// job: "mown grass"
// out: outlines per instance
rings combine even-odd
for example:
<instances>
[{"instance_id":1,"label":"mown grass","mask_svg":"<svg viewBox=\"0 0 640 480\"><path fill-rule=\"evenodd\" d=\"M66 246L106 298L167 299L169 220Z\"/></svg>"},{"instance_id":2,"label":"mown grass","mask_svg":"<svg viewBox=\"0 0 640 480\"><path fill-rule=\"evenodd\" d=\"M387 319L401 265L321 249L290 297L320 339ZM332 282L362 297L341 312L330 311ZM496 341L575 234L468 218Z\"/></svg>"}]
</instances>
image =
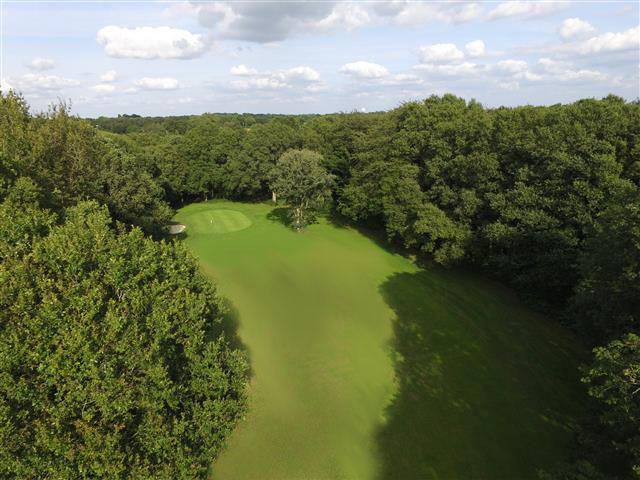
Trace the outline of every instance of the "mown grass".
<instances>
[{"instance_id":1,"label":"mown grass","mask_svg":"<svg viewBox=\"0 0 640 480\"><path fill-rule=\"evenodd\" d=\"M220 480L315 479L508 479L535 478L537 469L548 467L565 456L580 398L576 366L583 352L572 335L521 306L509 292L477 276L460 272L423 269L351 228L342 228L324 221L299 234L283 226L282 215L267 205L217 201L187 206L179 211L175 219L187 225L185 241L216 280L223 295L229 300L240 340L246 347L252 363L250 414L233 435L227 449L214 465L212 477ZM206 219L222 211L240 212L229 217L249 219L251 225L221 233Z\"/></svg>"}]
</instances>

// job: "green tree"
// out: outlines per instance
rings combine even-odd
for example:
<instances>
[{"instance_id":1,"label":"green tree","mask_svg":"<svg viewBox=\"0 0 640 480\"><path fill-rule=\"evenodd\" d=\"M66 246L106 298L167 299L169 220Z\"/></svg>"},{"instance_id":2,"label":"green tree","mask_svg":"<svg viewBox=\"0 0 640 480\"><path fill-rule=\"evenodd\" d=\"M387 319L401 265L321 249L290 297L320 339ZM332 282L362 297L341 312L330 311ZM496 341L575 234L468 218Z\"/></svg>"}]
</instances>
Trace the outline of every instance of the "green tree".
<instances>
[{"instance_id":1,"label":"green tree","mask_svg":"<svg viewBox=\"0 0 640 480\"><path fill-rule=\"evenodd\" d=\"M577 326L595 342L607 341L625 332L640 332L640 189L631 188L626 194L614 198L612 204L598 217L593 233L586 243L585 249L580 259L579 270L582 277L576 288L572 302L572 315L576 320Z\"/></svg>"},{"instance_id":2,"label":"green tree","mask_svg":"<svg viewBox=\"0 0 640 480\"><path fill-rule=\"evenodd\" d=\"M102 186L101 193L96 197L109 207L111 213L118 220L141 227L145 232L159 236L164 232L174 213L163 199L164 193L138 158L109 141L105 141L106 151L101 160L102 167L99 174Z\"/></svg>"},{"instance_id":3,"label":"green tree","mask_svg":"<svg viewBox=\"0 0 640 480\"><path fill-rule=\"evenodd\" d=\"M33 225L23 224L22 233L3 234L11 227L17 201L34 201L26 184L22 194L0 206L0 251L3 257L0 269L0 477L27 479L206 479L209 464L217 457L229 433L244 412L247 363L241 353L230 348L221 332L221 317L225 310L209 279L201 273L196 262L180 244L151 241L138 229L113 231L107 209L89 201L66 210L64 224L54 227L44 214Z\"/></svg>"},{"instance_id":4,"label":"green tree","mask_svg":"<svg viewBox=\"0 0 640 480\"><path fill-rule=\"evenodd\" d=\"M328 173L321 165L323 160L320 154L307 150L289 150L280 157L271 173L270 189L286 202L290 207L290 215L293 227L299 231L314 220L316 211L323 207L331 197L331 190L334 180L334 176Z\"/></svg>"},{"instance_id":5,"label":"green tree","mask_svg":"<svg viewBox=\"0 0 640 480\"><path fill-rule=\"evenodd\" d=\"M239 142L243 132L239 129L233 129L223 125L211 116L207 115L202 118L180 138L176 146L176 155L182 165L188 195L193 198L209 198L223 195L226 181L227 164L232 153L239 151Z\"/></svg>"},{"instance_id":6,"label":"green tree","mask_svg":"<svg viewBox=\"0 0 640 480\"><path fill-rule=\"evenodd\" d=\"M294 122L278 118L265 123L252 126L244 137L240 148L228 163L226 183L226 189L231 196L248 198L265 197L268 193L269 176L277 161L283 153L290 149L301 147L301 140Z\"/></svg>"},{"instance_id":7,"label":"green tree","mask_svg":"<svg viewBox=\"0 0 640 480\"><path fill-rule=\"evenodd\" d=\"M608 345L594 349L595 359L582 381L587 384L589 395L598 401L601 409L599 420L605 431L607 450L614 450L603 467L627 479L634 473L636 477L640 476L640 336L630 333L620 339L612 341Z\"/></svg>"},{"instance_id":8,"label":"green tree","mask_svg":"<svg viewBox=\"0 0 640 480\"><path fill-rule=\"evenodd\" d=\"M6 95L0 92L0 201L6 195L17 178L24 174L28 155L31 148L30 135L30 116L28 106L23 97L11 91Z\"/></svg>"}]
</instances>

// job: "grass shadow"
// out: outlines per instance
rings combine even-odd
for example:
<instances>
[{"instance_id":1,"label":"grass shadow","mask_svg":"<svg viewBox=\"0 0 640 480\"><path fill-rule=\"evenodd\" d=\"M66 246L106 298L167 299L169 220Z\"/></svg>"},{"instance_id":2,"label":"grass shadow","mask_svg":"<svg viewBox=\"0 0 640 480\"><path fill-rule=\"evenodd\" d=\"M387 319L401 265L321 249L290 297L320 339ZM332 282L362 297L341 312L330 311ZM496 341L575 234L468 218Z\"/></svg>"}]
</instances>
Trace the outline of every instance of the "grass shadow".
<instances>
[{"instance_id":1,"label":"grass shadow","mask_svg":"<svg viewBox=\"0 0 640 480\"><path fill-rule=\"evenodd\" d=\"M349 228L354 230L371 240L382 249L394 254L399 255L414 261L424 259L424 255L420 255L418 250L409 248L396 241L389 240L384 229L379 226L382 224L375 221L369 223L363 222L356 222L336 212L326 216L331 225L340 228ZM429 260L425 260L426 263L430 263Z\"/></svg>"},{"instance_id":2,"label":"grass shadow","mask_svg":"<svg viewBox=\"0 0 640 480\"><path fill-rule=\"evenodd\" d=\"M285 207L276 207L269 211L266 216L267 219L273 222L281 223L283 225L287 227L291 227L291 219L289 215L289 208Z\"/></svg>"},{"instance_id":3,"label":"grass shadow","mask_svg":"<svg viewBox=\"0 0 640 480\"><path fill-rule=\"evenodd\" d=\"M324 215L326 219L330 225L336 228L342 229L347 228L356 228L356 224L349 218L343 215L338 211L334 208L333 208Z\"/></svg>"},{"instance_id":4,"label":"grass shadow","mask_svg":"<svg viewBox=\"0 0 640 480\"><path fill-rule=\"evenodd\" d=\"M250 351L248 347L242 340L238 333L240 323L238 310L229 299L223 298L222 300L225 311L219 323L214 323L209 334L209 339L219 338L220 335L223 335L229 345L234 349L243 352L249 366L249 370L247 376L249 380L254 374L251 360Z\"/></svg>"},{"instance_id":5,"label":"grass shadow","mask_svg":"<svg viewBox=\"0 0 640 480\"><path fill-rule=\"evenodd\" d=\"M542 320L514 306L512 300L455 272L422 271L392 275L380 288L383 298L395 314L389 352L394 366L397 391L385 410L385 421L375 436L381 461L380 480L536 478L538 468L550 467L566 453L582 393L578 381L576 352L563 343L563 348L553 345L555 326L549 331L538 323Z\"/></svg>"}]
</instances>

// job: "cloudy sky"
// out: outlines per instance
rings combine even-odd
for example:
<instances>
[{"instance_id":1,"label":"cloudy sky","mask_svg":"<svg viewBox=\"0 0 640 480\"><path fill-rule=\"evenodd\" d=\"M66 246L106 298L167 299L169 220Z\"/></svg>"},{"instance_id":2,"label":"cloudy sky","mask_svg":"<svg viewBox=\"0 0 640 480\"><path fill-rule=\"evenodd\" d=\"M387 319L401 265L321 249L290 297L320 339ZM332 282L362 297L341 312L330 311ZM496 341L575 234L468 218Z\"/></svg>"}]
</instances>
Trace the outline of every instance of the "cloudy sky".
<instances>
[{"instance_id":1,"label":"cloudy sky","mask_svg":"<svg viewBox=\"0 0 640 480\"><path fill-rule=\"evenodd\" d=\"M634 100L640 95L640 24L638 1L590 1L421 2L409 1L178 1L81 1L3 0L1 88L21 90L36 111L59 98L72 100L73 112L85 116L131 113L158 115L218 112L299 113L389 109L403 101L449 92L492 106L568 102L585 97L599 97L612 93Z\"/></svg>"}]
</instances>

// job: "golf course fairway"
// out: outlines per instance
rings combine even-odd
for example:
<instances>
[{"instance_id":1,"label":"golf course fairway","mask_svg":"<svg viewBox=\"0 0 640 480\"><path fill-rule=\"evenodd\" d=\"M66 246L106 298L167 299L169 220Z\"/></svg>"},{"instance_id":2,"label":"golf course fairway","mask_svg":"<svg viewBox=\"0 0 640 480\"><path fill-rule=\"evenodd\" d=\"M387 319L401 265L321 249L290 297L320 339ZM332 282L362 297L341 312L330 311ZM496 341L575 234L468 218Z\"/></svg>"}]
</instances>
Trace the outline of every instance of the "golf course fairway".
<instances>
[{"instance_id":1,"label":"golf course fairway","mask_svg":"<svg viewBox=\"0 0 640 480\"><path fill-rule=\"evenodd\" d=\"M351 479L355 480L488 479L535 479L538 468L547 468L566 457L580 395L577 367L583 353L575 338L558 326L522 306L508 291L474 274L422 268L354 229L334 225L324 219L299 234L282 224L283 210L265 205L215 201L190 205L180 210L174 219L187 227L185 242L215 281L230 307L228 323L236 327L239 340L247 351L252 371L249 390L249 413L230 438L228 446L212 467L213 480L282 480Z\"/></svg>"}]
</instances>

